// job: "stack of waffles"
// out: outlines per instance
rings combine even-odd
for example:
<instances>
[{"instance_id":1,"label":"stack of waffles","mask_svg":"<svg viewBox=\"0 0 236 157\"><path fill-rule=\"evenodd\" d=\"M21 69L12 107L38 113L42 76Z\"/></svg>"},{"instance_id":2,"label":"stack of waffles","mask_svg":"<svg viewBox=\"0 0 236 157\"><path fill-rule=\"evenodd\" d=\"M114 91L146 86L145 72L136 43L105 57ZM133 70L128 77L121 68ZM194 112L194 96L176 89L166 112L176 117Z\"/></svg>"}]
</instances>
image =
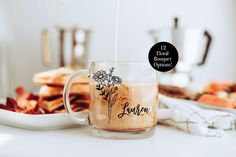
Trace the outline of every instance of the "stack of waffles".
<instances>
[{"instance_id":1,"label":"stack of waffles","mask_svg":"<svg viewBox=\"0 0 236 157\"><path fill-rule=\"evenodd\" d=\"M41 87L39 91L39 106L44 109L47 113L61 113L66 112L63 101L63 93L64 85L65 85L68 78L68 77L75 71L69 68L60 68L58 69L44 72L35 74L33 78L33 82L37 84L41 85ZM74 112L87 110L89 106L89 84L88 77L77 77L79 78L75 78L74 82L71 87L70 92L70 99L71 107Z\"/></svg>"}]
</instances>

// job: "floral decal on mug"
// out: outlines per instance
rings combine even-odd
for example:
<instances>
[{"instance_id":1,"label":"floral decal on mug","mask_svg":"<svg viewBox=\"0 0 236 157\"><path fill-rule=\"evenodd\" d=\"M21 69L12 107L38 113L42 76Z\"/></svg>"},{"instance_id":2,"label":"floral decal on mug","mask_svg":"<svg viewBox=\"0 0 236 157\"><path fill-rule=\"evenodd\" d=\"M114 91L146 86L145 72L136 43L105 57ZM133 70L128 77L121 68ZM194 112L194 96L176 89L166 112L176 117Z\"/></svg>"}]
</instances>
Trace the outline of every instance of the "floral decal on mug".
<instances>
[{"instance_id":1,"label":"floral decal on mug","mask_svg":"<svg viewBox=\"0 0 236 157\"><path fill-rule=\"evenodd\" d=\"M118 88L119 87L115 86L122 83L122 79L121 78L117 76L113 76L113 73L115 68L113 67L109 69L109 73L103 70L98 71L93 75L93 79L98 83L96 86L96 90L99 90L100 92L99 94L107 101L108 105L108 113L109 123L110 123L112 111L112 107L115 105L117 98L118 94L117 92Z\"/></svg>"}]
</instances>

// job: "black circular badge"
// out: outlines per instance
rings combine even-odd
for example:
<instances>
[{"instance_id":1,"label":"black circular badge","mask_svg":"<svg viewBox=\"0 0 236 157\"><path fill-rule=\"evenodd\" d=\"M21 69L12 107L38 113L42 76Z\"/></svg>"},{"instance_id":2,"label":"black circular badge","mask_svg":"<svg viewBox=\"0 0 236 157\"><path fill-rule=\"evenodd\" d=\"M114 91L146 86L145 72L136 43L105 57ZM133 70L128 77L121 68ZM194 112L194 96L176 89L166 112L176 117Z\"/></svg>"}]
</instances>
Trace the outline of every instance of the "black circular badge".
<instances>
[{"instance_id":1,"label":"black circular badge","mask_svg":"<svg viewBox=\"0 0 236 157\"><path fill-rule=\"evenodd\" d=\"M158 42L150 49L149 54L148 56L150 65L156 70L162 72L166 72L171 70L175 67L177 63L179 58L177 50L173 45L167 42Z\"/></svg>"}]
</instances>

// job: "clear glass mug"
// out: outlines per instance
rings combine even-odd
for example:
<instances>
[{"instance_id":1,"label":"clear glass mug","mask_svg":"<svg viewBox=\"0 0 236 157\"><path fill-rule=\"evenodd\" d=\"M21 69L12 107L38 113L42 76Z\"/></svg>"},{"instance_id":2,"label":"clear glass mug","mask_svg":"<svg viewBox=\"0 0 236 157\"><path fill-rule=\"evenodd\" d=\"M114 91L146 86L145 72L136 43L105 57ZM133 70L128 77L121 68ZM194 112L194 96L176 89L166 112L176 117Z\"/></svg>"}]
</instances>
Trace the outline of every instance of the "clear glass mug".
<instances>
[{"instance_id":1,"label":"clear glass mug","mask_svg":"<svg viewBox=\"0 0 236 157\"><path fill-rule=\"evenodd\" d=\"M69 115L70 119L79 124L92 125L92 135L107 138L142 138L151 136L153 133L153 129L157 122L156 112L158 105L158 96L156 76L156 72L149 64L141 62L92 62L89 70L80 70L71 75L64 88L64 92L63 94L65 107ZM69 92L74 79L77 77L83 77L86 76L90 77L89 86L90 99L89 112L87 113L73 112L70 106L69 96Z\"/></svg>"}]
</instances>

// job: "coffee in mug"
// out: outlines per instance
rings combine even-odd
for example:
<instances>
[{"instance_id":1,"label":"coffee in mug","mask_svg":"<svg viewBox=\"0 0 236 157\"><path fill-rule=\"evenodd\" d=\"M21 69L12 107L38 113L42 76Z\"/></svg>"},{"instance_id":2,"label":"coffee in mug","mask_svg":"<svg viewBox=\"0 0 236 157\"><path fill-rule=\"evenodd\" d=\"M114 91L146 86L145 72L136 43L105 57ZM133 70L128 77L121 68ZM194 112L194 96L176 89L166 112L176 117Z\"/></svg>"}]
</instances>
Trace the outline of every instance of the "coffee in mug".
<instances>
[{"instance_id":1,"label":"coffee in mug","mask_svg":"<svg viewBox=\"0 0 236 157\"><path fill-rule=\"evenodd\" d=\"M157 121L156 113L158 104L158 96L156 80L156 72L148 64L139 62L135 63L129 62L92 62L89 72L86 70L79 71L72 75L65 86L64 95L65 106L72 120L80 124L87 124L92 126L92 134L96 136L107 138L136 138L147 137L153 134L153 127L156 125ZM70 108L69 99L69 90L75 77L83 76L88 74L90 78L89 88L90 94L90 105L88 113L76 113L76 116Z\"/></svg>"}]
</instances>

